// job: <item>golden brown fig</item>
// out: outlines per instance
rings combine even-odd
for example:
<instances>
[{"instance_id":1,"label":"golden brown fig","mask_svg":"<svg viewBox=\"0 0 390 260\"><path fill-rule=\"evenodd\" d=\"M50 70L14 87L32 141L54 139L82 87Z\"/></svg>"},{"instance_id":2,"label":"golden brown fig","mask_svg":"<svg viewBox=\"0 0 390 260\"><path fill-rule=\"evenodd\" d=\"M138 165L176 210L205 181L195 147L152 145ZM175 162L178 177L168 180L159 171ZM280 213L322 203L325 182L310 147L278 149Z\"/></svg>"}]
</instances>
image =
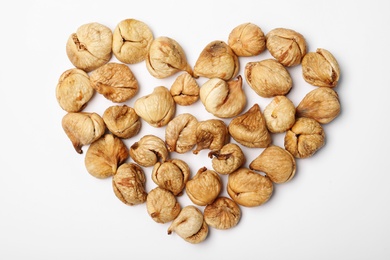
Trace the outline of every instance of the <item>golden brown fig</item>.
<instances>
[{"instance_id":1,"label":"golden brown fig","mask_svg":"<svg viewBox=\"0 0 390 260\"><path fill-rule=\"evenodd\" d=\"M187 72L185 72L178 76L172 85L170 91L173 98L176 103L183 106L188 106L194 103L199 99L199 95L200 89L198 84L194 78Z\"/></svg>"},{"instance_id":2,"label":"golden brown fig","mask_svg":"<svg viewBox=\"0 0 390 260\"><path fill-rule=\"evenodd\" d=\"M252 23L243 23L233 29L229 35L228 42L229 45L237 56L255 56L263 52L266 47L265 36L263 32L260 27Z\"/></svg>"},{"instance_id":3,"label":"golden brown fig","mask_svg":"<svg viewBox=\"0 0 390 260\"><path fill-rule=\"evenodd\" d=\"M295 158L286 150L280 147L276 146L271 146L262 151L263 152L250 163L249 168L252 170L263 172L275 183L283 183L287 182L293 178L295 174L296 170L296 165Z\"/></svg>"},{"instance_id":4,"label":"golden brown fig","mask_svg":"<svg viewBox=\"0 0 390 260\"><path fill-rule=\"evenodd\" d=\"M186 192L191 201L195 204L200 206L204 206L213 202L217 198L220 193L222 189L222 182L218 174L212 170L208 170L205 166L204 168L199 169L195 176L186 183Z\"/></svg>"},{"instance_id":5,"label":"golden brown fig","mask_svg":"<svg viewBox=\"0 0 390 260\"><path fill-rule=\"evenodd\" d=\"M194 206L190 205L183 208L180 213L177 217L171 224L168 229L168 235L172 234L173 231L186 241L190 243L195 244L199 243L205 240L208 234L208 227L204 219L202 212Z\"/></svg>"},{"instance_id":6,"label":"golden brown fig","mask_svg":"<svg viewBox=\"0 0 390 260\"><path fill-rule=\"evenodd\" d=\"M247 112L232 119L228 127L229 132L233 139L239 143L247 147L251 147L262 148L268 147L271 143L271 136L266 126L265 120L258 104L254 104Z\"/></svg>"},{"instance_id":7,"label":"golden brown fig","mask_svg":"<svg viewBox=\"0 0 390 260\"><path fill-rule=\"evenodd\" d=\"M113 177L112 183L114 192L117 197L124 203L131 206L141 204L145 202L147 197L147 193L145 189L146 177L141 167L136 164L132 163L125 163L118 167L116 174Z\"/></svg>"},{"instance_id":8,"label":"golden brown fig","mask_svg":"<svg viewBox=\"0 0 390 260\"><path fill-rule=\"evenodd\" d=\"M212 203L207 205L204 210L204 219L208 225L217 229L223 229L221 230L229 229L237 225L241 217L241 210L236 202L226 197L219 197Z\"/></svg>"},{"instance_id":9,"label":"golden brown fig","mask_svg":"<svg viewBox=\"0 0 390 260\"><path fill-rule=\"evenodd\" d=\"M184 188L189 178L190 174L190 169L187 163L182 160L178 159L172 159L162 163L158 162L154 165L152 173L152 179L159 187L164 188L172 192L176 196L181 195Z\"/></svg>"},{"instance_id":10,"label":"golden brown fig","mask_svg":"<svg viewBox=\"0 0 390 260\"><path fill-rule=\"evenodd\" d=\"M219 78L225 80L229 80L237 76L239 69L239 63L238 58L231 48L225 42L221 41L213 41L206 46L202 51L195 64L194 69L194 76L197 77L201 76L208 78Z\"/></svg>"},{"instance_id":11,"label":"golden brown fig","mask_svg":"<svg viewBox=\"0 0 390 260\"><path fill-rule=\"evenodd\" d=\"M145 23L135 19L126 19L119 22L119 23L114 30L113 35L113 40L112 47L113 53L118 60L124 63L129 64L139 63L145 59L147 55L149 47L154 38L152 32L149 27Z\"/></svg>"},{"instance_id":12,"label":"golden brown fig","mask_svg":"<svg viewBox=\"0 0 390 260\"><path fill-rule=\"evenodd\" d=\"M243 152L240 147L236 144L232 143L225 144L220 150L214 150L209 153L209 157L212 158L212 166L214 170L220 174L226 175L233 172L242 166L245 162L245 156Z\"/></svg>"},{"instance_id":13,"label":"golden brown fig","mask_svg":"<svg viewBox=\"0 0 390 260\"><path fill-rule=\"evenodd\" d=\"M80 112L78 113L69 113L64 116L62 120L62 126L65 132L71 141L76 151L81 154L82 152L82 146L90 144L95 141L99 139L105 132L106 126L103 120L99 115L95 113Z\"/></svg>"},{"instance_id":14,"label":"golden brown fig","mask_svg":"<svg viewBox=\"0 0 390 260\"><path fill-rule=\"evenodd\" d=\"M236 116L242 112L246 105L246 96L242 88L242 77L238 76L236 80L231 80L227 82L221 79L217 78L211 79L204 83L200 89L200 98L207 111L217 117L222 118L230 118Z\"/></svg>"},{"instance_id":15,"label":"golden brown fig","mask_svg":"<svg viewBox=\"0 0 390 260\"><path fill-rule=\"evenodd\" d=\"M148 213L156 223L167 223L175 219L179 214L181 210L181 206L177 201L175 196L169 191L160 187L156 187L150 191L147 197L146 204Z\"/></svg>"},{"instance_id":16,"label":"golden brown fig","mask_svg":"<svg viewBox=\"0 0 390 260\"><path fill-rule=\"evenodd\" d=\"M259 206L263 204L269 200L273 192L273 186L272 182L269 177L260 175L260 174L246 168L241 168L236 171L228 175L228 180L227 189L228 193L233 200L242 206L251 207Z\"/></svg>"},{"instance_id":17,"label":"golden brown fig","mask_svg":"<svg viewBox=\"0 0 390 260\"><path fill-rule=\"evenodd\" d=\"M68 112L78 112L83 110L92 97L95 91L91 85L90 79L87 73L79 69L76 68L67 70L61 74L58 83L56 87L56 97L58 102L62 109Z\"/></svg>"},{"instance_id":18,"label":"golden brown fig","mask_svg":"<svg viewBox=\"0 0 390 260\"><path fill-rule=\"evenodd\" d=\"M193 75L192 67L188 64L186 56L183 49L176 41L171 38L167 37L158 37L152 41L149 50L147 57L146 62L147 69L152 76L159 79L168 77L180 71L185 71L192 75Z\"/></svg>"},{"instance_id":19,"label":"golden brown fig","mask_svg":"<svg viewBox=\"0 0 390 260\"><path fill-rule=\"evenodd\" d=\"M284 143L285 149L291 153L294 157L299 158L306 158L311 156L321 148L325 143L325 135L324 131L322 127L316 120L309 118L298 118L293 126L290 130L286 132Z\"/></svg>"},{"instance_id":20,"label":"golden brown fig","mask_svg":"<svg viewBox=\"0 0 390 260\"><path fill-rule=\"evenodd\" d=\"M320 87L309 92L301 101L296 109L297 117L306 117L314 119L322 124L326 124L334 120L340 113L340 104L338 94L333 89L326 87Z\"/></svg>"},{"instance_id":21,"label":"golden brown fig","mask_svg":"<svg viewBox=\"0 0 390 260\"><path fill-rule=\"evenodd\" d=\"M248 62L245 67L245 74L246 80L251 88L261 97L273 97L279 95L285 95L291 90L292 86L292 80L290 75L286 68L281 64L277 61L273 59L268 59L257 62Z\"/></svg>"},{"instance_id":22,"label":"golden brown fig","mask_svg":"<svg viewBox=\"0 0 390 260\"><path fill-rule=\"evenodd\" d=\"M127 65L118 63L110 62L100 67L93 71L90 75L91 85L97 92L101 94L108 99L114 102L119 103L126 101L130 99L136 95L138 91L138 82L134 75L130 69Z\"/></svg>"},{"instance_id":23,"label":"golden brown fig","mask_svg":"<svg viewBox=\"0 0 390 260\"><path fill-rule=\"evenodd\" d=\"M304 80L310 84L320 87L328 87L332 88L337 86L340 76L340 69L337 61L333 55L328 51L324 49L319 48L314 52L310 52L306 54L303 58L302 63L302 72Z\"/></svg>"},{"instance_id":24,"label":"golden brown fig","mask_svg":"<svg viewBox=\"0 0 390 260\"><path fill-rule=\"evenodd\" d=\"M166 87L160 86L155 88L151 94L144 96L136 100L134 104L134 108L138 116L139 116L149 124L154 127L161 127L166 125L174 117L176 110L176 105L169 91Z\"/></svg>"},{"instance_id":25,"label":"golden brown fig","mask_svg":"<svg viewBox=\"0 0 390 260\"><path fill-rule=\"evenodd\" d=\"M170 121L167 125L165 129L165 141L169 152L184 153L191 150L195 145L197 141L196 136L196 131L198 120L192 115L188 113L184 113L177 116Z\"/></svg>"},{"instance_id":26,"label":"golden brown fig","mask_svg":"<svg viewBox=\"0 0 390 260\"><path fill-rule=\"evenodd\" d=\"M266 38L266 44L267 48L273 57L274 57L282 64L288 67L297 65L301 63L302 59L306 53L306 42L303 36L299 33L295 31L290 29L280 28L276 28L267 33Z\"/></svg>"},{"instance_id":27,"label":"golden brown fig","mask_svg":"<svg viewBox=\"0 0 390 260\"><path fill-rule=\"evenodd\" d=\"M106 178L112 176L116 173L117 169L129 156L129 152L127 148L121 139L116 137L111 134L106 134L90 145L85 156L85 165L88 172L93 176L97 178Z\"/></svg>"},{"instance_id":28,"label":"golden brown fig","mask_svg":"<svg viewBox=\"0 0 390 260\"><path fill-rule=\"evenodd\" d=\"M101 24L95 22L82 25L77 29L76 33L71 34L68 39L66 47L66 52L69 59L76 68L89 72L105 64L111 59L112 53L112 37L113 37L111 29Z\"/></svg>"},{"instance_id":29,"label":"golden brown fig","mask_svg":"<svg viewBox=\"0 0 390 260\"><path fill-rule=\"evenodd\" d=\"M287 97L283 96L276 96L271 102L271 103L266 106L264 110L264 116L268 130L272 133L281 133L286 131L291 128L295 121L295 117L296 109L294 105Z\"/></svg>"},{"instance_id":30,"label":"golden brown fig","mask_svg":"<svg viewBox=\"0 0 390 260\"><path fill-rule=\"evenodd\" d=\"M141 121L139 117L136 113L134 109L125 105L120 106L110 106L105 110L103 115L103 119L107 127L111 133L119 137L124 139L132 137L136 135L140 131L141 125Z\"/></svg>"},{"instance_id":31,"label":"golden brown fig","mask_svg":"<svg viewBox=\"0 0 390 260\"><path fill-rule=\"evenodd\" d=\"M205 149L216 150L221 149L229 140L229 136L228 129L226 125L222 120L216 119L210 119L198 122L195 133L196 137L196 147L193 151L194 154L198 154L201 150Z\"/></svg>"},{"instance_id":32,"label":"golden brown fig","mask_svg":"<svg viewBox=\"0 0 390 260\"><path fill-rule=\"evenodd\" d=\"M140 165L145 167L149 167L155 165L160 159L163 163L168 159L168 151L163 140L157 136L151 135L144 135L139 141L134 143L130 148L130 156L134 161Z\"/></svg>"}]
</instances>

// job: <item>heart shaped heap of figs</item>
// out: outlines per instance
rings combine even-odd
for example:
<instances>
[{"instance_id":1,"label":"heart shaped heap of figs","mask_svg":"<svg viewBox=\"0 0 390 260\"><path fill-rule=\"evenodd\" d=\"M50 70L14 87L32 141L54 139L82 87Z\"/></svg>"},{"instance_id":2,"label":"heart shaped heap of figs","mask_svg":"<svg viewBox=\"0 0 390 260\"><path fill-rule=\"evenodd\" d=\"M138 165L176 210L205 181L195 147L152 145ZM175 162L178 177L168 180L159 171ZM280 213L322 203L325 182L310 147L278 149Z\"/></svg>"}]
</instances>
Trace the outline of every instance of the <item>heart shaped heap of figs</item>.
<instances>
[{"instance_id":1,"label":"heart shaped heap of figs","mask_svg":"<svg viewBox=\"0 0 390 260\"><path fill-rule=\"evenodd\" d=\"M275 185L290 181L296 173L296 159L312 157L325 143L325 133L322 125L332 121L340 114L340 104L338 96L334 89L338 85L340 70L337 61L329 51L319 48L314 52L308 52L305 37L292 29L276 28L264 34L260 27L252 23L245 23L237 26L229 34L226 42L219 40L212 41L204 47L193 67L188 63L185 52L178 42L168 37L155 37L147 24L135 19L124 19L113 30L97 22L82 25L70 36L66 45L66 53L74 67L63 72L56 87L56 97L60 106L66 113L62 120L63 130L69 138L77 153L82 154L84 145L88 148L85 154L85 166L88 173L97 178L112 178L113 192L121 202L130 206L145 204L148 214L156 223L168 223L168 234L175 233L189 243L200 243L207 238L211 228L218 229L231 229L240 222L242 207L257 207L267 202L272 195ZM146 75L134 75L129 64L145 62L147 71L157 79L174 78L171 87L157 86L148 95L137 97L140 85L138 81ZM301 65L303 80L313 87L296 106L288 97L294 84L288 68ZM207 150L213 169L202 167L192 174L189 163L179 158L181 154L193 153L195 157L201 150ZM101 114L83 110L97 92L114 103ZM211 118L199 121L195 114L191 114L191 106L199 100ZM247 104L247 94L271 99L262 111L258 103ZM267 50L272 58L257 59L240 66L240 57L255 57ZM163 138L152 134L140 135L142 127L149 126L161 130ZM261 147L261 153L250 161L245 157L244 150ZM155 186L147 191L145 169L149 166ZM273 144L273 137L277 134L284 134L284 148ZM178 199L185 193L193 204L181 205ZM177 106L188 107L188 112L177 114ZM243 83L251 87L244 92ZM239 75L241 66L244 70L243 76ZM126 141L135 139L131 144L127 146ZM133 106L128 105L131 99Z\"/></svg>"}]
</instances>

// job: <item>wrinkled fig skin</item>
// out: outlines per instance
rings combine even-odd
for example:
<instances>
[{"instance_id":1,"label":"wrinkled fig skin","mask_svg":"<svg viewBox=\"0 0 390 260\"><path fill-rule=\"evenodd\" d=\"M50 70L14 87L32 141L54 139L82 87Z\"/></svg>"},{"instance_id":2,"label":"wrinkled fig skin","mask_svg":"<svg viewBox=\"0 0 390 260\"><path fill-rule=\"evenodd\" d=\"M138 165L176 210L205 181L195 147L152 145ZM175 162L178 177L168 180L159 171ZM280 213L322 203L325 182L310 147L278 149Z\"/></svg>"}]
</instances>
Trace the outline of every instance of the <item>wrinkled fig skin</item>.
<instances>
[{"instance_id":1,"label":"wrinkled fig skin","mask_svg":"<svg viewBox=\"0 0 390 260\"><path fill-rule=\"evenodd\" d=\"M220 174L225 175L229 174L233 172L242 166L246 161L244 153L238 145L233 143L228 143L219 150L212 151L208 154L211 159L212 157L212 166L215 171Z\"/></svg>"},{"instance_id":2,"label":"wrinkled fig skin","mask_svg":"<svg viewBox=\"0 0 390 260\"><path fill-rule=\"evenodd\" d=\"M245 107L247 103L246 96L242 88L242 77L239 75L236 80L231 80L227 82L221 79L217 78L210 79L205 83L204 83L200 89L200 98L207 111L217 117L222 118L230 118L235 116L241 113Z\"/></svg>"},{"instance_id":3,"label":"wrinkled fig skin","mask_svg":"<svg viewBox=\"0 0 390 260\"><path fill-rule=\"evenodd\" d=\"M137 114L150 125L157 128L167 125L174 116L176 111L176 104L169 91L166 87L160 86L155 88L151 94L144 96L136 100L134 104L134 108Z\"/></svg>"},{"instance_id":4,"label":"wrinkled fig skin","mask_svg":"<svg viewBox=\"0 0 390 260\"><path fill-rule=\"evenodd\" d=\"M113 35L113 39L112 48L114 56L120 61L127 64L133 64L138 63L142 61L146 58L148 51L150 45L154 38L153 34L149 27L144 23L138 20L134 19L126 19L119 22L119 23L114 30Z\"/></svg>"},{"instance_id":5,"label":"wrinkled fig skin","mask_svg":"<svg viewBox=\"0 0 390 260\"><path fill-rule=\"evenodd\" d=\"M208 170L205 166L204 168L199 169L196 175L186 183L186 192L191 201L195 204L200 206L204 206L213 202L217 198L220 193L222 189L222 183L221 179L217 173L212 170Z\"/></svg>"},{"instance_id":6,"label":"wrinkled fig skin","mask_svg":"<svg viewBox=\"0 0 390 260\"><path fill-rule=\"evenodd\" d=\"M225 42L221 41L213 41L206 46L202 51L195 64L194 69L194 76L197 77L202 76L210 79L213 78L219 78L224 80L228 80L232 79L238 75L239 69L239 63L237 55L233 51Z\"/></svg>"},{"instance_id":7,"label":"wrinkled fig skin","mask_svg":"<svg viewBox=\"0 0 390 260\"><path fill-rule=\"evenodd\" d=\"M273 192L273 184L271 180L267 177L246 168L241 168L236 171L228 175L227 191L230 197L237 203L243 206L248 207L252 207L259 206L263 204L269 200Z\"/></svg>"},{"instance_id":8,"label":"wrinkled fig skin","mask_svg":"<svg viewBox=\"0 0 390 260\"><path fill-rule=\"evenodd\" d=\"M302 60L306 53L306 42L303 36L299 33L295 31L290 29L280 28L276 28L267 33L266 38L266 46L272 56L282 64L287 67L294 66L300 64Z\"/></svg>"},{"instance_id":9,"label":"wrinkled fig skin","mask_svg":"<svg viewBox=\"0 0 390 260\"><path fill-rule=\"evenodd\" d=\"M228 127L229 132L232 138L239 143L247 147L254 148L265 148L269 146L272 141L271 136L266 126L265 120L258 104L254 104L248 111L232 119Z\"/></svg>"},{"instance_id":10,"label":"wrinkled fig skin","mask_svg":"<svg viewBox=\"0 0 390 260\"><path fill-rule=\"evenodd\" d=\"M325 135L324 131L322 127L316 120L309 118L298 118L294 125L290 130L286 132L284 143L285 149L291 153L295 158L307 158L313 155L325 144Z\"/></svg>"},{"instance_id":11,"label":"wrinkled fig skin","mask_svg":"<svg viewBox=\"0 0 390 260\"><path fill-rule=\"evenodd\" d=\"M218 197L214 202L206 206L204 210L204 218L206 222L209 226L217 229L224 230L229 229L235 227L238 223L241 217L241 211L237 203L230 199L226 197Z\"/></svg>"},{"instance_id":12,"label":"wrinkled fig skin","mask_svg":"<svg viewBox=\"0 0 390 260\"><path fill-rule=\"evenodd\" d=\"M112 176L116 173L118 167L129 157L129 153L127 148L121 139L116 137L111 134L106 134L90 145L85 156L85 163L87 171L94 177L103 179Z\"/></svg>"},{"instance_id":13,"label":"wrinkled fig skin","mask_svg":"<svg viewBox=\"0 0 390 260\"><path fill-rule=\"evenodd\" d=\"M338 94L333 89L326 87L319 87L309 92L302 100L296 108L296 112L298 117L306 117L314 119L322 124L326 124L334 120L340 113L340 104Z\"/></svg>"},{"instance_id":14,"label":"wrinkled fig skin","mask_svg":"<svg viewBox=\"0 0 390 260\"><path fill-rule=\"evenodd\" d=\"M245 67L245 74L246 80L248 84L259 96L267 98L272 97L279 95L284 95L288 94L292 87L292 79L288 71L282 64L277 61L273 59L267 59L262 61L254 62L248 62Z\"/></svg>"},{"instance_id":15,"label":"wrinkled fig skin","mask_svg":"<svg viewBox=\"0 0 390 260\"><path fill-rule=\"evenodd\" d=\"M105 64L111 59L112 53L112 31L107 27L98 23L88 23L79 27L76 32L70 35L66 47L66 52L69 59L74 66L87 72L89 72Z\"/></svg>"},{"instance_id":16,"label":"wrinkled fig skin","mask_svg":"<svg viewBox=\"0 0 390 260\"><path fill-rule=\"evenodd\" d=\"M204 219L202 212L194 206L190 205L183 208L177 218L173 220L171 224L168 229L168 235L172 234L173 231L183 239L188 242L193 244L197 244L205 240L207 237L209 229L207 224Z\"/></svg>"},{"instance_id":17,"label":"wrinkled fig skin","mask_svg":"<svg viewBox=\"0 0 390 260\"><path fill-rule=\"evenodd\" d=\"M198 154L202 149L218 150L222 148L226 143L228 143L230 138L226 124L222 120L216 119L211 119L199 122L198 123L196 129L196 147L193 151L194 154Z\"/></svg>"},{"instance_id":18,"label":"wrinkled fig skin","mask_svg":"<svg viewBox=\"0 0 390 260\"><path fill-rule=\"evenodd\" d=\"M176 152L181 154L191 150L196 144L196 131L198 120L192 115L188 113L184 113L177 116L170 121L167 125L165 129L165 141L169 152Z\"/></svg>"},{"instance_id":19,"label":"wrinkled fig skin","mask_svg":"<svg viewBox=\"0 0 390 260\"><path fill-rule=\"evenodd\" d=\"M181 195L184 188L189 178L190 174L190 169L187 163L182 160L178 159L172 159L162 163L158 162L154 165L152 173L152 179L159 187L164 188L172 192L176 196Z\"/></svg>"},{"instance_id":20,"label":"wrinkled fig skin","mask_svg":"<svg viewBox=\"0 0 390 260\"><path fill-rule=\"evenodd\" d=\"M194 78L187 72L184 72L176 78L170 89L171 94L173 98L176 103L182 106L188 106L194 103L199 99L199 95L200 89L198 84Z\"/></svg>"},{"instance_id":21,"label":"wrinkled fig skin","mask_svg":"<svg viewBox=\"0 0 390 260\"><path fill-rule=\"evenodd\" d=\"M65 132L71 141L77 153L83 153L82 146L90 144L95 141L99 139L105 132L106 128L105 124L103 120L99 115L95 113L80 112L78 113L69 113L64 116L62 120L62 126Z\"/></svg>"},{"instance_id":22,"label":"wrinkled fig skin","mask_svg":"<svg viewBox=\"0 0 390 260\"><path fill-rule=\"evenodd\" d=\"M280 147L276 146L271 146L266 149L250 163L249 168L252 170L263 172L275 183L284 183L290 181L294 177L296 170L296 165L295 158L286 150Z\"/></svg>"},{"instance_id":23,"label":"wrinkled fig skin","mask_svg":"<svg viewBox=\"0 0 390 260\"><path fill-rule=\"evenodd\" d=\"M111 106L107 108L103 114L103 119L107 127L111 133L118 137L125 139L135 136L140 131L141 125L141 121L139 117L136 113L134 109L125 105L121 106L117 105L115 106Z\"/></svg>"},{"instance_id":24,"label":"wrinkled fig skin","mask_svg":"<svg viewBox=\"0 0 390 260\"><path fill-rule=\"evenodd\" d=\"M168 37L158 37L152 41L148 53L146 61L146 65L147 69L152 76L159 79L166 78L180 71L185 71L192 75L193 73L191 66L187 63L187 59L184 51L178 42Z\"/></svg>"},{"instance_id":25,"label":"wrinkled fig skin","mask_svg":"<svg viewBox=\"0 0 390 260\"><path fill-rule=\"evenodd\" d=\"M264 110L264 116L268 130L272 133L281 133L286 131L291 128L295 121L296 108L295 107L291 100L284 96L276 96L271 102L271 103L266 106Z\"/></svg>"},{"instance_id":26,"label":"wrinkled fig skin","mask_svg":"<svg viewBox=\"0 0 390 260\"><path fill-rule=\"evenodd\" d=\"M184 239L185 241L190 243L193 244L197 244L204 241L207 237L208 236L209 228L206 222L204 221L203 221L201 229L198 232L191 236Z\"/></svg>"},{"instance_id":27,"label":"wrinkled fig skin","mask_svg":"<svg viewBox=\"0 0 390 260\"><path fill-rule=\"evenodd\" d=\"M181 206L177 201L175 196L169 191L160 187L156 187L150 191L147 197L146 204L148 213L156 223L167 223L174 220L179 214L181 210Z\"/></svg>"},{"instance_id":28,"label":"wrinkled fig skin","mask_svg":"<svg viewBox=\"0 0 390 260\"><path fill-rule=\"evenodd\" d=\"M265 36L263 32L260 27L254 24L250 23L244 23L234 28L229 35L228 44L232 49L237 56L247 56L245 57L255 56L263 52L266 47Z\"/></svg>"},{"instance_id":29,"label":"wrinkled fig skin","mask_svg":"<svg viewBox=\"0 0 390 260\"><path fill-rule=\"evenodd\" d=\"M144 167L149 167L154 165L160 160L165 163L168 157L168 151L163 140L157 136L151 135L144 135L139 141L134 143L130 148L130 157L138 164Z\"/></svg>"},{"instance_id":30,"label":"wrinkled fig skin","mask_svg":"<svg viewBox=\"0 0 390 260\"><path fill-rule=\"evenodd\" d=\"M91 85L90 79L87 73L79 69L75 68L64 71L60 77L58 83L56 87L56 97L58 102L62 109L68 112L77 112L82 111L94 94L94 90Z\"/></svg>"},{"instance_id":31,"label":"wrinkled fig skin","mask_svg":"<svg viewBox=\"0 0 390 260\"><path fill-rule=\"evenodd\" d=\"M328 87L332 88L337 86L340 76L340 69L337 61L333 55L328 51L324 49L319 48L314 52L310 52L306 54L303 58L302 63L302 72L304 80L310 84L315 86L322 87Z\"/></svg>"},{"instance_id":32,"label":"wrinkled fig skin","mask_svg":"<svg viewBox=\"0 0 390 260\"><path fill-rule=\"evenodd\" d=\"M117 197L124 203L131 206L141 204L145 202L147 197L147 193L145 190L146 177L141 167L133 163L126 163L121 165L118 169L116 173L113 177L112 183L114 192Z\"/></svg>"},{"instance_id":33,"label":"wrinkled fig skin","mask_svg":"<svg viewBox=\"0 0 390 260\"><path fill-rule=\"evenodd\" d=\"M130 99L136 95L138 91L138 82L134 75L130 69L127 65L118 63L111 62L102 66L91 72L90 77L91 85L97 92L101 94L108 99L114 102L119 103L124 102Z\"/></svg>"}]
</instances>

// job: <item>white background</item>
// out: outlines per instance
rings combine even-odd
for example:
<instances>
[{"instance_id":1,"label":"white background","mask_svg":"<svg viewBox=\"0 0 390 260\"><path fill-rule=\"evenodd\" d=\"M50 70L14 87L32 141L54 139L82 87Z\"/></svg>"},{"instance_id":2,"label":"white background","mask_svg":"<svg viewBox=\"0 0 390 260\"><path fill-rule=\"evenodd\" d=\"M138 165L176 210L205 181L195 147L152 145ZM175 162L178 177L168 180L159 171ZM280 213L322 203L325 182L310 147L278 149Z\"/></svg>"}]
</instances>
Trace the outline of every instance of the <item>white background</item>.
<instances>
[{"instance_id":1,"label":"white background","mask_svg":"<svg viewBox=\"0 0 390 260\"><path fill-rule=\"evenodd\" d=\"M247 1L172 1L111 1L11 1L0 9L1 42L0 101L1 124L0 220L0 259L153 259L265 259L390 259L390 204L389 139L388 134L390 105L389 77L390 43L388 33L390 4L385 1ZM340 116L325 127L326 145L311 158L298 160L297 174L291 182L275 186L275 192L270 201L258 208L242 208L242 219L234 229L222 231L211 229L207 240L197 246L187 243L175 234L167 235L168 224L156 224L147 213L145 204L131 207L120 202L113 193L110 179L100 180L88 174L84 165L84 156L76 153L60 125L65 112L59 106L55 97L55 87L62 72L73 67L66 56L65 47L68 36L84 23L99 22L113 29L122 19L137 18L149 25L155 37L168 36L178 41L185 50L189 63L193 66L205 45L214 40L226 40L230 32L235 26L245 22L255 23L266 33L276 27L295 29L306 37L309 52L322 47L332 52L341 66L341 79L337 88L342 108ZM140 93L126 104L132 106L135 99L151 92L154 87L161 85L169 88L177 75L163 80L158 80L149 75L143 62L130 67L139 81ZM289 69L294 81L293 89L288 96L296 105L308 91L315 88L302 81L301 70L298 66ZM186 159L189 163L193 174L202 166L211 167L206 150L197 155L170 155ZM113 103L97 94L85 110L101 113ZM271 101L256 95L244 81L244 88L248 96L248 108L256 102L263 109ZM212 118L199 102L189 108L178 107L177 114L188 110L200 119ZM152 133L164 138L164 129L155 129L144 123L141 134L125 142L129 146L144 134ZM245 149L248 164L260 153L262 149ZM240 59L242 69L249 60L260 60L271 56L266 52L256 57ZM145 168L148 190L156 186L150 178L151 168ZM283 145L283 135L274 136L274 144ZM185 194L179 200L182 206L191 204Z\"/></svg>"}]
</instances>

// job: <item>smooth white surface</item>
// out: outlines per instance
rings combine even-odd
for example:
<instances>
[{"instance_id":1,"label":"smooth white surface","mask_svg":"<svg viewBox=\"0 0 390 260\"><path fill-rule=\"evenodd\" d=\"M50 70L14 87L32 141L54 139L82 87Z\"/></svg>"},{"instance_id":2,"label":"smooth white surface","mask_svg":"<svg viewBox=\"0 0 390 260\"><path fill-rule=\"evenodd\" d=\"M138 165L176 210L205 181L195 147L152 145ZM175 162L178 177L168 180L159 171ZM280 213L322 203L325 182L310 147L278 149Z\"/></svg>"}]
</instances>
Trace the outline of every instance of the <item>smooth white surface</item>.
<instances>
[{"instance_id":1,"label":"smooth white surface","mask_svg":"<svg viewBox=\"0 0 390 260\"><path fill-rule=\"evenodd\" d=\"M269 259L390 259L390 224L389 153L388 122L390 107L388 73L389 47L388 24L390 24L389 3L385 1L229 1L113 1L12 1L1 9L0 22L1 30L0 111L1 115L0 230L0 259ZM183 46L192 67L205 45L214 40L227 40L228 35L234 27L244 22L251 22L260 26L265 33L276 27L290 28L304 34L310 52L319 47L333 52L341 67L341 79L337 88L343 110L338 118L324 127L326 132L326 145L312 158L297 161L298 165L297 174L291 182L275 186L275 193L269 202L257 208L242 208L242 219L237 227L227 231L211 230L206 242L196 245L188 244L174 234L169 237L166 233L169 224L157 224L148 216L145 204L134 207L125 206L113 194L110 180L98 180L88 174L83 163L84 155L76 154L61 127L61 119L65 113L59 106L55 97L55 87L62 72L72 67L65 53L65 46L68 36L84 23L99 22L113 29L118 22L127 18L136 18L148 24L156 37L167 36L174 38ZM140 83L140 91L137 97L150 93L155 86L163 85L169 88L176 76L163 80L152 79L143 63L130 66ZM290 69L295 84L289 96L296 105L307 92L313 88L302 81L299 66ZM206 150L197 155L182 155L189 163L194 174L202 166L211 167ZM97 95L85 110L101 113L113 103ZM199 102L191 108L178 107L178 113L189 111L201 119L211 118ZM244 83L248 96L248 108L256 101L263 109L271 100L259 97ZM141 134L151 133L164 137L163 129L153 129L144 122ZM247 61L268 58L268 52L255 57L240 59L242 69ZM247 151L247 165L262 151L256 150ZM149 190L156 185L150 180L150 168L144 170L149 179L147 186ZM183 207L190 203L184 194L179 200ZM283 135L274 138L274 144L283 145ZM125 142L130 145L141 137L137 137ZM134 99L126 103L132 106Z\"/></svg>"}]
</instances>

